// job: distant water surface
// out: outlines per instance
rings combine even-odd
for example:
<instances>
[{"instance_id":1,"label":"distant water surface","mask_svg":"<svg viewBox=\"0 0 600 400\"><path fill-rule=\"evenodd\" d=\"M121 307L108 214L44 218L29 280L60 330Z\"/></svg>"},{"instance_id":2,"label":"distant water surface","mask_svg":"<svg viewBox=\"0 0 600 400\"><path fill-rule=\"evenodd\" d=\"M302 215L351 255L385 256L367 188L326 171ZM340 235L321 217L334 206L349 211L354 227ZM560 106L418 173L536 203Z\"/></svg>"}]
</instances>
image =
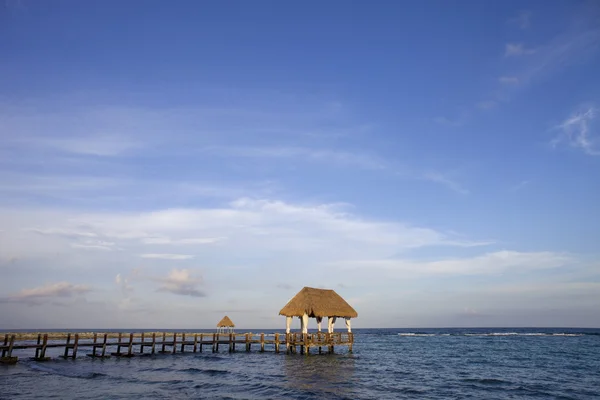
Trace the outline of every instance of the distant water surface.
<instances>
[{"instance_id":1,"label":"distant water surface","mask_svg":"<svg viewBox=\"0 0 600 400\"><path fill-rule=\"evenodd\" d=\"M600 329L357 329L353 355L342 351L335 355L310 356L265 353L239 351L235 353L194 353L100 360L86 357L87 348L80 349L78 360L57 360L41 363L22 358L16 366L0 366L0 399L186 399L278 399L574 399L600 399ZM57 356L58 349L48 355Z\"/></svg>"}]
</instances>

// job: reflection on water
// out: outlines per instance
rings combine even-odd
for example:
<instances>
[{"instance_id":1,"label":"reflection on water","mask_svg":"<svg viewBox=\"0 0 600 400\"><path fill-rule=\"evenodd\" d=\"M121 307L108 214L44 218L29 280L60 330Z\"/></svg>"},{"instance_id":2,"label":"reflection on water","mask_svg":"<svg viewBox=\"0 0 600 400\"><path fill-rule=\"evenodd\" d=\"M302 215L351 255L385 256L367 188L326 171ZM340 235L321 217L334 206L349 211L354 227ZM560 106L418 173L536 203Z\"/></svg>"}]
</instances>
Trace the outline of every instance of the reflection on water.
<instances>
[{"instance_id":1,"label":"reflection on water","mask_svg":"<svg viewBox=\"0 0 600 400\"><path fill-rule=\"evenodd\" d=\"M286 385L288 389L312 392L318 392L322 394L330 393L339 396L350 395L353 384L355 380L356 366L356 358L353 354L333 355L329 354L323 355L311 355L309 356L287 355L283 363L283 371L286 377Z\"/></svg>"}]
</instances>

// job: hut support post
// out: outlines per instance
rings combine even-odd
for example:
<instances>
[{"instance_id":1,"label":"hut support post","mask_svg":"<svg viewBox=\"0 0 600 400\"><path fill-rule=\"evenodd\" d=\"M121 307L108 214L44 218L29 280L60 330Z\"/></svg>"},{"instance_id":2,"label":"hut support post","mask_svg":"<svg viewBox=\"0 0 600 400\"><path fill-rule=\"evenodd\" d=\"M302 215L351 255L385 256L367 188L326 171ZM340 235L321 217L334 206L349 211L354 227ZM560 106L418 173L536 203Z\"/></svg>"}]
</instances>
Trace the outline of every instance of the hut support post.
<instances>
[{"instance_id":1,"label":"hut support post","mask_svg":"<svg viewBox=\"0 0 600 400\"><path fill-rule=\"evenodd\" d=\"M348 333L349 333L353 332L351 330L351 319L349 318L345 318L345 322L347 329Z\"/></svg>"},{"instance_id":2,"label":"hut support post","mask_svg":"<svg viewBox=\"0 0 600 400\"><path fill-rule=\"evenodd\" d=\"M288 316L286 318L286 333L289 334L290 332L291 325L292 319L292 317Z\"/></svg>"},{"instance_id":3,"label":"hut support post","mask_svg":"<svg viewBox=\"0 0 600 400\"><path fill-rule=\"evenodd\" d=\"M332 317L328 317L328 331L329 333L333 333L334 331L334 326L336 321L336 317L334 316Z\"/></svg>"}]
</instances>

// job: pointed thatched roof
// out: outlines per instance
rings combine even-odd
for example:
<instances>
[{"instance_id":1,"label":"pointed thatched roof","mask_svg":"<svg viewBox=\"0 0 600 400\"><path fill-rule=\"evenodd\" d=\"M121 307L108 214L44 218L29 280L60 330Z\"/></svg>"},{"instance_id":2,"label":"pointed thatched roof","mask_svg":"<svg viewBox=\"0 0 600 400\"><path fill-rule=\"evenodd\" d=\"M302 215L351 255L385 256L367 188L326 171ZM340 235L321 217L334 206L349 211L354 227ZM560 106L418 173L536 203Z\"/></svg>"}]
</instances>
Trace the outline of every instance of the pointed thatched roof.
<instances>
[{"instance_id":1,"label":"pointed thatched roof","mask_svg":"<svg viewBox=\"0 0 600 400\"><path fill-rule=\"evenodd\" d=\"M353 318L358 316L357 312L340 296L334 290L305 287L282 308L278 315L290 316L302 316L305 312L310 317L340 317Z\"/></svg>"},{"instance_id":2,"label":"pointed thatched roof","mask_svg":"<svg viewBox=\"0 0 600 400\"><path fill-rule=\"evenodd\" d=\"M235 327L235 326L231 319L227 316L225 316L217 325L217 327Z\"/></svg>"}]
</instances>

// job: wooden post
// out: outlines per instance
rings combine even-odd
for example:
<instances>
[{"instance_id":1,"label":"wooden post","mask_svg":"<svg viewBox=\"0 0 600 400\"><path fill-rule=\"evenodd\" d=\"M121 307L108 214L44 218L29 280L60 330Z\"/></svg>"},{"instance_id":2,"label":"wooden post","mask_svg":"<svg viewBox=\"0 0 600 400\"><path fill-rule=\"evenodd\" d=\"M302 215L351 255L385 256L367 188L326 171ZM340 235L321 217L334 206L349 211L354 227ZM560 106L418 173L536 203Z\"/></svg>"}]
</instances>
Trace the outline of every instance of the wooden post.
<instances>
[{"instance_id":1,"label":"wooden post","mask_svg":"<svg viewBox=\"0 0 600 400\"><path fill-rule=\"evenodd\" d=\"M133 344L134 334L132 333L130 333L128 349L128 354L127 352L128 357L131 357L133 355L132 352L133 348Z\"/></svg>"},{"instance_id":2,"label":"wooden post","mask_svg":"<svg viewBox=\"0 0 600 400\"><path fill-rule=\"evenodd\" d=\"M101 356L104 357L105 357L106 350L107 344L107 338L108 334L106 333L105 332L103 339L103 343Z\"/></svg>"},{"instance_id":3,"label":"wooden post","mask_svg":"<svg viewBox=\"0 0 600 400\"><path fill-rule=\"evenodd\" d=\"M35 356L34 358L37 359L39 358L39 354L40 348L39 348L41 341L41 333L38 333L37 342L37 346L39 347L36 347Z\"/></svg>"},{"instance_id":4,"label":"wooden post","mask_svg":"<svg viewBox=\"0 0 600 400\"><path fill-rule=\"evenodd\" d=\"M120 349L121 351L121 346L122 334L123 333L119 332L118 337L118 342L116 355L119 356L121 354Z\"/></svg>"},{"instance_id":5,"label":"wooden post","mask_svg":"<svg viewBox=\"0 0 600 400\"><path fill-rule=\"evenodd\" d=\"M264 333L261 333L261 348L260 352L264 352L264 348L265 344L264 341Z\"/></svg>"},{"instance_id":6,"label":"wooden post","mask_svg":"<svg viewBox=\"0 0 600 400\"><path fill-rule=\"evenodd\" d=\"M251 351L250 334L251 333L246 333L245 335L246 347L246 351L249 352Z\"/></svg>"},{"instance_id":7,"label":"wooden post","mask_svg":"<svg viewBox=\"0 0 600 400\"><path fill-rule=\"evenodd\" d=\"M233 351L232 346L233 345L232 342L232 333L229 333L229 336L228 351L231 352Z\"/></svg>"},{"instance_id":8,"label":"wooden post","mask_svg":"<svg viewBox=\"0 0 600 400\"><path fill-rule=\"evenodd\" d=\"M218 352L218 339L217 334L213 334L213 338L212 349L213 353L216 352Z\"/></svg>"},{"instance_id":9,"label":"wooden post","mask_svg":"<svg viewBox=\"0 0 600 400\"><path fill-rule=\"evenodd\" d=\"M176 347L177 333L175 333L174 332L173 337L172 354L175 354L176 352Z\"/></svg>"},{"instance_id":10,"label":"wooden post","mask_svg":"<svg viewBox=\"0 0 600 400\"><path fill-rule=\"evenodd\" d=\"M64 358L66 358L68 357L68 353L69 345L71 337L71 333L68 333L66 341L64 354Z\"/></svg>"},{"instance_id":11,"label":"wooden post","mask_svg":"<svg viewBox=\"0 0 600 400\"><path fill-rule=\"evenodd\" d=\"M348 333L349 339L349 345L348 349L349 353L352 353L353 349L353 333Z\"/></svg>"},{"instance_id":12,"label":"wooden post","mask_svg":"<svg viewBox=\"0 0 600 400\"><path fill-rule=\"evenodd\" d=\"M163 332L162 342L162 346L161 353L164 353L165 352L165 348L166 344L165 345L166 337L166 332Z\"/></svg>"},{"instance_id":13,"label":"wooden post","mask_svg":"<svg viewBox=\"0 0 600 400\"><path fill-rule=\"evenodd\" d=\"M279 335L277 332L275 335L275 352L278 353L279 353Z\"/></svg>"},{"instance_id":14,"label":"wooden post","mask_svg":"<svg viewBox=\"0 0 600 400\"><path fill-rule=\"evenodd\" d=\"M193 352L196 353L197 351L198 335L199 334L194 334L194 343Z\"/></svg>"},{"instance_id":15,"label":"wooden post","mask_svg":"<svg viewBox=\"0 0 600 400\"><path fill-rule=\"evenodd\" d=\"M184 352L185 340L186 336L184 332L182 335L182 342L180 352L182 353Z\"/></svg>"},{"instance_id":16,"label":"wooden post","mask_svg":"<svg viewBox=\"0 0 600 400\"><path fill-rule=\"evenodd\" d=\"M10 339L10 341L8 350L7 357L12 357L12 352L14 344L15 339L15 335L12 335Z\"/></svg>"},{"instance_id":17,"label":"wooden post","mask_svg":"<svg viewBox=\"0 0 600 400\"><path fill-rule=\"evenodd\" d=\"M308 355L310 354L309 339L308 333L303 333L303 348L302 352L306 355Z\"/></svg>"},{"instance_id":18,"label":"wooden post","mask_svg":"<svg viewBox=\"0 0 600 400\"><path fill-rule=\"evenodd\" d=\"M97 333L94 333L93 340L93 344L92 349L93 349L92 353L92 357L96 357L96 355Z\"/></svg>"},{"instance_id":19,"label":"wooden post","mask_svg":"<svg viewBox=\"0 0 600 400\"><path fill-rule=\"evenodd\" d=\"M47 346L48 335L46 334L44 334L43 338L42 345L39 357L41 359L45 359L45 355Z\"/></svg>"},{"instance_id":20,"label":"wooden post","mask_svg":"<svg viewBox=\"0 0 600 400\"><path fill-rule=\"evenodd\" d=\"M9 335L7 334L5 334L5 337L3 345L4 347L2 351L1 357L5 357L7 352L6 347L8 345L8 341Z\"/></svg>"},{"instance_id":21,"label":"wooden post","mask_svg":"<svg viewBox=\"0 0 600 400\"><path fill-rule=\"evenodd\" d=\"M290 350L289 342L289 338L290 334L286 332L285 336L286 336L285 340L286 344L285 342L286 348L286 354L289 354Z\"/></svg>"},{"instance_id":22,"label":"wooden post","mask_svg":"<svg viewBox=\"0 0 600 400\"><path fill-rule=\"evenodd\" d=\"M141 342L140 347L140 354L143 354L144 349L145 345L145 334L146 333L142 332L140 342Z\"/></svg>"},{"instance_id":23,"label":"wooden post","mask_svg":"<svg viewBox=\"0 0 600 400\"><path fill-rule=\"evenodd\" d=\"M73 350L72 354L72 358L75 359L76 357L78 346L79 334L76 333L75 335L74 342Z\"/></svg>"},{"instance_id":24,"label":"wooden post","mask_svg":"<svg viewBox=\"0 0 600 400\"><path fill-rule=\"evenodd\" d=\"M204 339L203 341L204 335L205 334L200 334L200 342L199 351L202 352L203 350L203 345Z\"/></svg>"},{"instance_id":25,"label":"wooden post","mask_svg":"<svg viewBox=\"0 0 600 400\"><path fill-rule=\"evenodd\" d=\"M234 333L232 333L233 338L232 347L232 351L235 352L236 350L236 334Z\"/></svg>"},{"instance_id":26,"label":"wooden post","mask_svg":"<svg viewBox=\"0 0 600 400\"><path fill-rule=\"evenodd\" d=\"M156 337L156 332L153 332L152 337L152 343L151 354L155 354Z\"/></svg>"}]
</instances>

